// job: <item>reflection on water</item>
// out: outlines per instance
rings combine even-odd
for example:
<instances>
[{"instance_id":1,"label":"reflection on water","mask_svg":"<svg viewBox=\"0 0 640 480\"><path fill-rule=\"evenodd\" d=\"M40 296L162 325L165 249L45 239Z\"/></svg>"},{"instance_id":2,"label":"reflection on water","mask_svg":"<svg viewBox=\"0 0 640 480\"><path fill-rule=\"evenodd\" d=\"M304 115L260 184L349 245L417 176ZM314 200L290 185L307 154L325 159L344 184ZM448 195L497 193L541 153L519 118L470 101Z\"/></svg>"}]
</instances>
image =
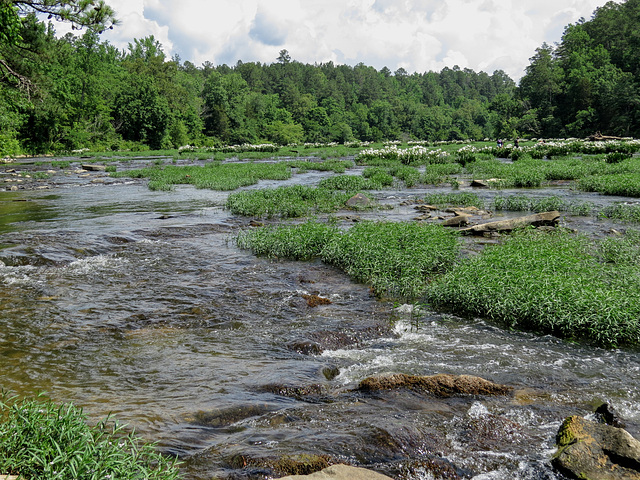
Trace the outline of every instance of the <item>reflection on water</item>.
<instances>
[{"instance_id":1,"label":"reflection on water","mask_svg":"<svg viewBox=\"0 0 640 480\"><path fill-rule=\"evenodd\" d=\"M93 421L112 413L166 451L183 456L186 478L264 478L266 460L299 453L324 454L339 460L371 467L397 478L428 478L426 463L475 479L558 478L548 466L557 427L566 415L589 413L599 401L612 401L635 435L640 424L639 389L640 354L628 351L608 351L568 344L552 338L502 330L482 322L395 307L372 297L366 286L353 283L339 271L317 262L269 261L236 248L231 240L240 228L248 228L248 219L231 218L222 207L226 194L182 187L168 193L151 192L138 183L57 189L54 195L35 192L3 193L0 197L2 211L0 263L0 366L3 372L1 386L28 396L44 389L56 402L70 401L83 407ZM515 387L511 397L436 399L407 392L367 395L353 390L362 378L387 372L423 375L443 373L476 375ZM370 214L407 220L414 212L397 206L388 212ZM319 294L332 302L318 307L308 306L303 294ZM406 192L384 193L399 200Z\"/></svg>"}]
</instances>

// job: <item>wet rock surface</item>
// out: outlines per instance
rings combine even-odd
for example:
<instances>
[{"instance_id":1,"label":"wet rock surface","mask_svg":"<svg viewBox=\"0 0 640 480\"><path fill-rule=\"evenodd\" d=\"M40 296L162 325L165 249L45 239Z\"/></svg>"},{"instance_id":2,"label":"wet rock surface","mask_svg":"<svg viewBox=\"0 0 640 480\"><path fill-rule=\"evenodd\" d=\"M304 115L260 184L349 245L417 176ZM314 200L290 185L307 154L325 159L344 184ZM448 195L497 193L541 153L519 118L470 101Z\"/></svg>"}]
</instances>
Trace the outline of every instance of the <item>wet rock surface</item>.
<instances>
[{"instance_id":1,"label":"wet rock surface","mask_svg":"<svg viewBox=\"0 0 640 480\"><path fill-rule=\"evenodd\" d=\"M553 459L554 467L571 478L582 479L617 480L631 480L640 479L640 442L624 429L603 423L588 420L580 416L572 416L565 419L560 428L556 437L558 450Z\"/></svg>"},{"instance_id":2,"label":"wet rock surface","mask_svg":"<svg viewBox=\"0 0 640 480\"><path fill-rule=\"evenodd\" d=\"M444 374L429 376L418 376L402 374L393 374L376 377L369 377L360 382L358 390L365 392L372 392L399 389L408 389L418 392L443 397L448 397L456 395L505 395L511 392L512 388L508 386L496 384L479 377L464 375L459 376Z\"/></svg>"}]
</instances>

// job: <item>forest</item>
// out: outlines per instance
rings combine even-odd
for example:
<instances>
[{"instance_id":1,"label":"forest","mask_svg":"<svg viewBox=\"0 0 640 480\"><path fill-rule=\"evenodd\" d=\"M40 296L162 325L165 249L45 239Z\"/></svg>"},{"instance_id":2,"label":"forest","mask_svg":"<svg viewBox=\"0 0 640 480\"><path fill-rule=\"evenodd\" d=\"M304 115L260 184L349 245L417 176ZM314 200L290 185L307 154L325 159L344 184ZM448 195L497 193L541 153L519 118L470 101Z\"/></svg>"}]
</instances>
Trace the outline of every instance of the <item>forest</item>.
<instances>
[{"instance_id":1,"label":"forest","mask_svg":"<svg viewBox=\"0 0 640 480\"><path fill-rule=\"evenodd\" d=\"M518 84L502 70L490 74L456 66L437 72L410 73L401 68L393 72L386 67L379 70L363 64L352 66L329 63L304 64L293 59L286 49L271 63L237 61L234 66L205 63L199 66L178 57L168 58L154 36L133 40L124 51L99 38L104 28L118 28L114 13L103 1L77 0L0 0L0 157L63 152L85 149L104 151L178 148L185 145L204 146L268 142L284 145L307 142L480 140L486 138L581 138L597 132L612 136L639 137L640 129L640 0L608 3L596 10L590 19L568 25L556 45L542 44L536 51ZM74 32L58 39L50 18L71 22Z\"/></svg>"}]
</instances>

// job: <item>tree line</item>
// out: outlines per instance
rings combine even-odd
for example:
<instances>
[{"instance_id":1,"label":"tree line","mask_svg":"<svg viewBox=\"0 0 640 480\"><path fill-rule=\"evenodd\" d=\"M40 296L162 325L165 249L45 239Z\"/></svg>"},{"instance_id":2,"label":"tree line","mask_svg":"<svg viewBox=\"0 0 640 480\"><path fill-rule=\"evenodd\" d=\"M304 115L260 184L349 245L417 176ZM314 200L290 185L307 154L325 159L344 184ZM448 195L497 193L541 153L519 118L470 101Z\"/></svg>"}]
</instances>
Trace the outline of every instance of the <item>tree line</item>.
<instances>
[{"instance_id":1,"label":"tree line","mask_svg":"<svg viewBox=\"0 0 640 480\"><path fill-rule=\"evenodd\" d=\"M567 26L559 44L538 48L518 85L503 70L489 74L455 66L438 72L410 73L401 68L393 72L364 65L306 64L293 60L285 49L272 63L238 61L234 66L207 63L197 66L176 56L167 59L160 43L152 36L133 40L124 51L100 39L100 32L117 24L112 11L102 2L87 0L0 1L0 155L75 150L85 148L99 150L176 148L183 145L207 145L268 142L279 143L408 140L458 140L492 138L585 136L598 131L612 135L637 136L640 131L640 49L640 0L605 4L591 18ZM71 22L75 31L59 39L43 14Z\"/></svg>"}]
</instances>

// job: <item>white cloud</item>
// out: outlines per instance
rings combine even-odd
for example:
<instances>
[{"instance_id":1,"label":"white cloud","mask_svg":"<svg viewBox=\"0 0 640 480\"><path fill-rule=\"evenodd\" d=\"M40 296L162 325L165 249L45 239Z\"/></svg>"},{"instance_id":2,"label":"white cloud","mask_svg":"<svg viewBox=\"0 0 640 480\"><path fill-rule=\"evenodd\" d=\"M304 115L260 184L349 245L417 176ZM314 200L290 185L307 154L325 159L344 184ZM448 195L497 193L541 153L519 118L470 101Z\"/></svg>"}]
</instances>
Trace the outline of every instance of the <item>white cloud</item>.
<instances>
[{"instance_id":1,"label":"white cloud","mask_svg":"<svg viewBox=\"0 0 640 480\"><path fill-rule=\"evenodd\" d=\"M275 61L280 50L287 49L294 60L311 63L331 61L353 65L361 62L379 69L387 65L393 72L401 66L410 72L438 71L445 67L457 66L490 73L501 68L517 81L536 49L545 41L551 44L559 41L564 27L582 17L589 19L595 9L607 0L384 0L214 0L106 0L119 14L121 25L104 34L104 38L122 49L134 39L152 35L162 43L168 56L178 53L181 58L199 65L205 62L235 64L237 60L270 63Z\"/></svg>"}]
</instances>

